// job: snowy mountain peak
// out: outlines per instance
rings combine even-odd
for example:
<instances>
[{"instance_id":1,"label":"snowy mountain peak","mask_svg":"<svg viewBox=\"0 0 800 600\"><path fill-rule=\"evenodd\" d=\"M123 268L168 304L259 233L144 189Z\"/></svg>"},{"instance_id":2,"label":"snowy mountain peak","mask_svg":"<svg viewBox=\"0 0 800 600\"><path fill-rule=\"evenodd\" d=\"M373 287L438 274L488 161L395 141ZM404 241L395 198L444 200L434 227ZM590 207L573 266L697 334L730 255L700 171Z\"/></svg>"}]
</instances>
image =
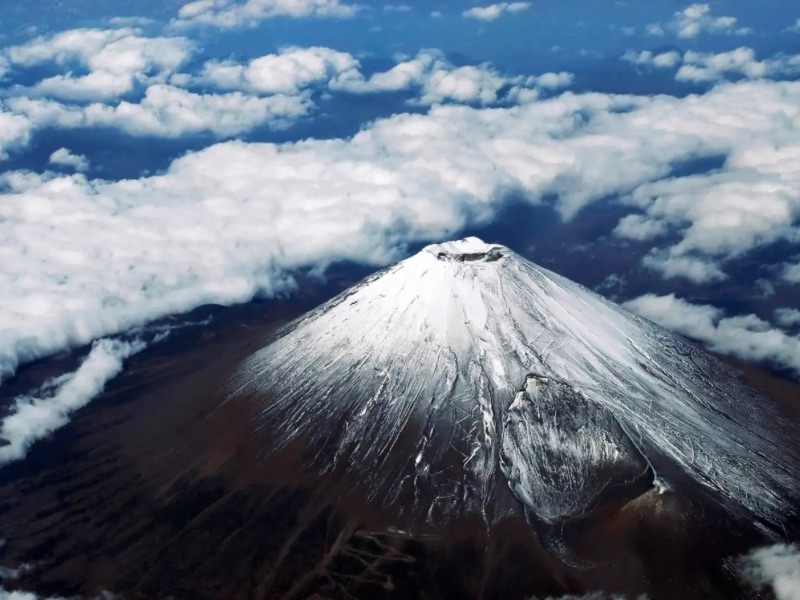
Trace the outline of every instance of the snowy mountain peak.
<instances>
[{"instance_id":1,"label":"snowy mountain peak","mask_svg":"<svg viewBox=\"0 0 800 600\"><path fill-rule=\"evenodd\" d=\"M640 485L643 477L677 487L688 484L704 489L724 505L775 526L792 511L791 499L798 489L797 456L776 434L780 421L767 400L741 383L731 370L677 336L620 308L581 286L536 265L505 247L468 238L426 247L423 251L369 278L284 328L242 365L231 386L231 395L246 394L260 404L256 432L272 421L285 435L273 445L284 447L297 440L312 441L308 460L322 472L344 470L364 485L375 502L425 522L445 520L455 511L477 512L490 521L521 504L548 524L592 512L609 486Z\"/></svg>"},{"instance_id":2,"label":"snowy mountain peak","mask_svg":"<svg viewBox=\"0 0 800 600\"><path fill-rule=\"evenodd\" d=\"M439 244L430 245L423 249L422 253L427 253L434 256L439 260L449 260L459 262L494 262L506 255L507 248L503 246L494 244L487 244L476 237L468 237L463 239Z\"/></svg>"}]
</instances>

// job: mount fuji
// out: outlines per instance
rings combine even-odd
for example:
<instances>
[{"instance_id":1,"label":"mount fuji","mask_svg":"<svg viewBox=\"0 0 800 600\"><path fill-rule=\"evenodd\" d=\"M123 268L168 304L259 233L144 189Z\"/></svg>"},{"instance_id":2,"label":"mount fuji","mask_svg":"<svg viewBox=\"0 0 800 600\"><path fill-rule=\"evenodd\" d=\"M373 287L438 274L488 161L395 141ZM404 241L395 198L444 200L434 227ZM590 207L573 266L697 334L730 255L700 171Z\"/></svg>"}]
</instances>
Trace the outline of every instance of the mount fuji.
<instances>
[{"instance_id":1,"label":"mount fuji","mask_svg":"<svg viewBox=\"0 0 800 600\"><path fill-rule=\"evenodd\" d=\"M739 578L738 560L755 548L799 539L800 465L795 390L783 395L689 342L501 246L471 238L430 246L321 304L312 298L215 309L214 317L130 358L124 372L50 441L34 445L25 461L0 471L0 530L5 541L2 566L13 571L17 588L57 597L100 597L105 590L127 599L337 599L525 600L560 597L749 600L754 594ZM317 307L299 317L301 301Z\"/></svg>"},{"instance_id":2,"label":"mount fuji","mask_svg":"<svg viewBox=\"0 0 800 600\"><path fill-rule=\"evenodd\" d=\"M228 388L228 398L250 397L261 403L253 428L275 431L273 451L303 439L310 449L307 464L322 473L339 472L364 489L372 502L408 516L415 525L441 526L459 512L478 513L489 525L521 506L538 521L550 525L584 517L601 506L611 490L633 496L692 484L736 514L777 530L796 505L800 476L798 455L786 441L790 430L768 400L740 381L732 370L678 336L615 305L583 287L534 264L505 247L469 238L427 247L414 256L367 279L288 326L242 364Z\"/></svg>"}]
</instances>

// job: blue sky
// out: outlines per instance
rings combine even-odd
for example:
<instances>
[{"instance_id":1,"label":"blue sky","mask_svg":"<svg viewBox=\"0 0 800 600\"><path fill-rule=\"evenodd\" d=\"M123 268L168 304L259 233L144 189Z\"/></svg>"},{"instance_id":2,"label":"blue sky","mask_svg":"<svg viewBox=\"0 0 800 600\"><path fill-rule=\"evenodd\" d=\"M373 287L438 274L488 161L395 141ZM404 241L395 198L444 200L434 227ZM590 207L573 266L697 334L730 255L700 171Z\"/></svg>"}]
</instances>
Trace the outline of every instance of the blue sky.
<instances>
[{"instance_id":1,"label":"blue sky","mask_svg":"<svg viewBox=\"0 0 800 600\"><path fill-rule=\"evenodd\" d=\"M377 270L425 244L472 233L491 238L719 351L771 366L790 377L800 376L800 9L789 2L570 1L356 4L341 0L201 0L197 2L33 2L5 6L0 27L0 385L31 360L94 343L107 360L93 361L111 377L136 346L107 342L154 320L213 303L227 305L294 293L296 272L320 273L343 262ZM72 404L54 404L55 427Z\"/></svg>"}]
</instances>

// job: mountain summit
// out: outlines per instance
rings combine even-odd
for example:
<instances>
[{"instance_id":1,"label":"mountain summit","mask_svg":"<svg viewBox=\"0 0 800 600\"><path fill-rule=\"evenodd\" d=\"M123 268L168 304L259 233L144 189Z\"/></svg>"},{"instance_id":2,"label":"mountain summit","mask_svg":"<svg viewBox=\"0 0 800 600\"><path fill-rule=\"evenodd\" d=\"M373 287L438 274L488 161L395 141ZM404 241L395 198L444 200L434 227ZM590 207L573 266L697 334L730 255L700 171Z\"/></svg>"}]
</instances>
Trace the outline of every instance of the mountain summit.
<instances>
[{"instance_id":1,"label":"mountain summit","mask_svg":"<svg viewBox=\"0 0 800 600\"><path fill-rule=\"evenodd\" d=\"M676 335L617 306L585 288L532 263L503 246L468 238L426 247L421 252L369 278L286 327L241 365L229 388L228 399L250 397L259 402L253 430L273 432L266 453L304 442L306 465L320 473L338 473L363 490L373 504L406 516L415 525L438 526L460 513L478 513L489 525L520 506L536 521L549 525L581 518L600 507L611 491L633 498L646 491L693 486L738 515L779 529L798 487L797 458L781 437L781 421L766 399L741 382L731 369Z\"/></svg>"}]
</instances>

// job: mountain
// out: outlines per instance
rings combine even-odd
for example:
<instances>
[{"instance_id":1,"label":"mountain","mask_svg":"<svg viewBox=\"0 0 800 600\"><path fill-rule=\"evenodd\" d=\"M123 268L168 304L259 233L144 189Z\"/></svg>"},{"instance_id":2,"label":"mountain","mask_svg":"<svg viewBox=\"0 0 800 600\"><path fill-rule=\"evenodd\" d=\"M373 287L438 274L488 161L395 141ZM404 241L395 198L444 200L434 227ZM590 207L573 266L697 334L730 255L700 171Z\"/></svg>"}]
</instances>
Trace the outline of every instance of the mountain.
<instances>
[{"instance_id":1,"label":"mountain","mask_svg":"<svg viewBox=\"0 0 800 600\"><path fill-rule=\"evenodd\" d=\"M196 314L198 326L177 329L166 341L129 359L125 372L49 441L35 445L24 461L0 469L0 568L17 577L2 584L52 597L96 597L106 590L124 599L444 599L523 600L600 592L628 598L728 600L753 597L736 574L736 559L756 546L798 538L799 449L794 387L782 388L783 400L749 386L740 373L692 344L500 246L471 238L429 247L299 316L298 300L216 310L212 319ZM41 364L19 374L33 380Z\"/></svg>"},{"instance_id":2,"label":"mountain","mask_svg":"<svg viewBox=\"0 0 800 600\"><path fill-rule=\"evenodd\" d=\"M611 488L641 494L643 479L660 490L695 484L734 512L778 530L797 505L800 460L784 436L790 430L768 400L741 382L733 371L679 337L620 308L587 289L534 264L505 247L471 238L429 246L414 256L371 277L291 324L242 365L229 388L229 398L256 397L260 410L253 428L282 432L274 440L274 451L301 439L313 442L308 464L322 472L341 472L368 492L369 500L406 516L416 525L440 526L459 512L481 514L487 523L495 522L521 504L541 521L550 524L588 515Z\"/></svg>"}]
</instances>

